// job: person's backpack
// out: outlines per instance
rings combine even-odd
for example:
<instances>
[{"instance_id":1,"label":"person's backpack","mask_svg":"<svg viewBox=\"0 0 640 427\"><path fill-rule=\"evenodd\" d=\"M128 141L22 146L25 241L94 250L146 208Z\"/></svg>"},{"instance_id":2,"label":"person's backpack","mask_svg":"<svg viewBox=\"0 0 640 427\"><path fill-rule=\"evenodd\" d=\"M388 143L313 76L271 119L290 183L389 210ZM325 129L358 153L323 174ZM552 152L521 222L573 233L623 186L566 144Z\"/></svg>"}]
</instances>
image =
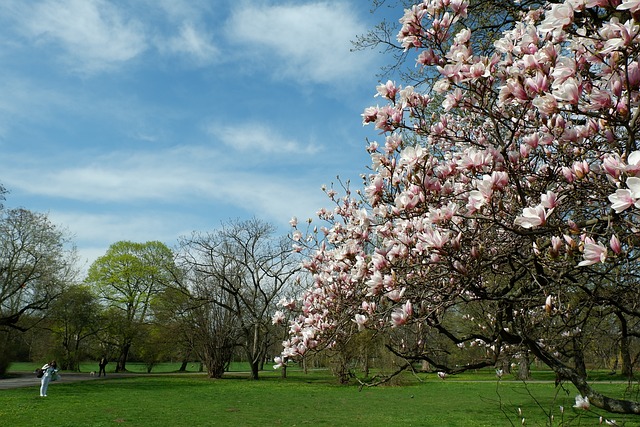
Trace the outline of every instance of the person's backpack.
<instances>
[{"instance_id":1,"label":"person's backpack","mask_svg":"<svg viewBox=\"0 0 640 427\"><path fill-rule=\"evenodd\" d=\"M44 374L44 370L40 368L37 368L35 371L37 379L38 378L42 378Z\"/></svg>"}]
</instances>

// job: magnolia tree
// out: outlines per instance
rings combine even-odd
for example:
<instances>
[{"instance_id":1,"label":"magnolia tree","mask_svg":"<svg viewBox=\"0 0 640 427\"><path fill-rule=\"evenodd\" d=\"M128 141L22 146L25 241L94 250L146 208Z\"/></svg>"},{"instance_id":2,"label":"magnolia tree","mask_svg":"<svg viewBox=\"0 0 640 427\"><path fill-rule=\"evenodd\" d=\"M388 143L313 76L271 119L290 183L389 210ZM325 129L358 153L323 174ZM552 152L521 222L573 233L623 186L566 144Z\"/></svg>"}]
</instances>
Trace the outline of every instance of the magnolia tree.
<instances>
[{"instance_id":1,"label":"magnolia tree","mask_svg":"<svg viewBox=\"0 0 640 427\"><path fill-rule=\"evenodd\" d=\"M277 362L282 365L311 351L335 345L353 325L388 335L390 349L409 362L425 361L445 373L498 364L504 358L518 353L532 355L555 371L559 381L570 381L580 391L576 405L585 409L591 405L616 413L640 413L640 403L607 397L588 381L584 355L597 329L606 323L633 325L640 319L638 261L640 190L640 148L638 144L640 88L640 0L573 0L530 11L496 41L491 56L474 55L471 30L464 26L468 8L465 0L429 0L405 10L397 40L408 50L415 50L420 72L440 74L430 93L389 81L376 89L384 104L364 110L363 123L375 126L386 139L368 146L372 162L363 191L327 192L336 207L319 211L322 228L310 226L305 232L292 220L298 251L307 253L306 269L313 274L314 284L299 301L285 303L300 314L290 325L290 335ZM474 349L468 363L450 367L441 355L453 348Z\"/></svg>"}]
</instances>

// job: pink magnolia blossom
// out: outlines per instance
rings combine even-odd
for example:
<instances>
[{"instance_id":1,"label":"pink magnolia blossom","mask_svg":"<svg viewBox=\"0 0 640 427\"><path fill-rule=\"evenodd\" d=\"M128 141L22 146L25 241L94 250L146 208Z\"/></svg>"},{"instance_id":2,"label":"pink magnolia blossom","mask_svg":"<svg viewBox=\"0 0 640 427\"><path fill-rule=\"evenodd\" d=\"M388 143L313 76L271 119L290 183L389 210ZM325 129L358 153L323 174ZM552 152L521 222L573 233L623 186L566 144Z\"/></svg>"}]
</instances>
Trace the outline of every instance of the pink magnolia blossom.
<instances>
[{"instance_id":1,"label":"pink magnolia blossom","mask_svg":"<svg viewBox=\"0 0 640 427\"><path fill-rule=\"evenodd\" d=\"M573 164L572 169L575 176L579 179L581 179L585 177L590 171L590 167L586 160L582 160L584 161L578 161Z\"/></svg>"},{"instance_id":2,"label":"pink magnolia blossom","mask_svg":"<svg viewBox=\"0 0 640 427\"><path fill-rule=\"evenodd\" d=\"M594 88L591 93L589 97L590 103L590 108L597 110L601 110L609 108L613 105L612 97L609 91L601 90L597 88Z\"/></svg>"},{"instance_id":3,"label":"pink magnolia blossom","mask_svg":"<svg viewBox=\"0 0 640 427\"><path fill-rule=\"evenodd\" d=\"M579 263L578 266L586 266L595 264L599 262L604 263L607 257L607 248L599 243L588 237L586 237L584 245L583 256L584 260Z\"/></svg>"},{"instance_id":4,"label":"pink magnolia blossom","mask_svg":"<svg viewBox=\"0 0 640 427\"><path fill-rule=\"evenodd\" d=\"M395 102L397 92L398 94L399 88L394 84L396 83L389 80L385 83L387 84L382 84L376 87L377 91L376 96L381 96Z\"/></svg>"},{"instance_id":5,"label":"pink magnolia blossom","mask_svg":"<svg viewBox=\"0 0 640 427\"><path fill-rule=\"evenodd\" d=\"M281 311L279 310L275 312L272 318L272 324L277 325L282 324L286 318L285 314Z\"/></svg>"},{"instance_id":6,"label":"pink magnolia blossom","mask_svg":"<svg viewBox=\"0 0 640 427\"><path fill-rule=\"evenodd\" d=\"M625 168L621 161L620 156L616 154L611 154L604 157L602 164L604 170L612 179L619 180L621 171Z\"/></svg>"},{"instance_id":7,"label":"pink magnolia blossom","mask_svg":"<svg viewBox=\"0 0 640 427\"><path fill-rule=\"evenodd\" d=\"M276 356L275 358L274 356L274 364L273 369L278 369L285 366L286 363L285 362L284 358L280 356Z\"/></svg>"},{"instance_id":8,"label":"pink magnolia blossom","mask_svg":"<svg viewBox=\"0 0 640 427\"><path fill-rule=\"evenodd\" d=\"M547 314L549 314L551 313L553 309L554 299L551 295L548 295L546 298L544 307Z\"/></svg>"},{"instance_id":9,"label":"pink magnolia blossom","mask_svg":"<svg viewBox=\"0 0 640 427\"><path fill-rule=\"evenodd\" d=\"M468 199L467 208L469 212L474 213L480 209L485 205L486 201L486 197L482 193L482 191L474 190L469 193Z\"/></svg>"},{"instance_id":10,"label":"pink magnolia blossom","mask_svg":"<svg viewBox=\"0 0 640 427\"><path fill-rule=\"evenodd\" d=\"M615 193L608 196L609 201L612 203L611 207L616 213L620 213L633 206L640 208L640 178L634 177L628 177L626 183L629 189L618 189Z\"/></svg>"},{"instance_id":11,"label":"pink magnolia blossom","mask_svg":"<svg viewBox=\"0 0 640 427\"><path fill-rule=\"evenodd\" d=\"M295 300L291 298L287 299L288 298L282 298L278 303L278 305L288 309L291 310L293 310L296 306L296 302Z\"/></svg>"},{"instance_id":12,"label":"pink magnolia blossom","mask_svg":"<svg viewBox=\"0 0 640 427\"><path fill-rule=\"evenodd\" d=\"M544 32L559 31L565 26L570 24L573 19L573 8L568 2L563 4L555 4L547 14L545 19L538 27L540 31Z\"/></svg>"},{"instance_id":13,"label":"pink magnolia blossom","mask_svg":"<svg viewBox=\"0 0 640 427\"><path fill-rule=\"evenodd\" d=\"M402 298L405 292L405 288L401 288L403 289L395 289L389 292L387 292L386 297L395 302L399 302Z\"/></svg>"},{"instance_id":14,"label":"pink magnolia blossom","mask_svg":"<svg viewBox=\"0 0 640 427\"><path fill-rule=\"evenodd\" d=\"M628 10L633 13L640 11L640 0L622 0L622 3L616 8L619 10Z\"/></svg>"},{"instance_id":15,"label":"pink magnolia blossom","mask_svg":"<svg viewBox=\"0 0 640 427\"><path fill-rule=\"evenodd\" d=\"M615 254L621 254L622 250L621 247L621 243L617 236L615 234L611 236L610 241L610 246L612 250Z\"/></svg>"},{"instance_id":16,"label":"pink magnolia blossom","mask_svg":"<svg viewBox=\"0 0 640 427\"><path fill-rule=\"evenodd\" d=\"M562 238L557 236L552 236L551 240L551 244L550 253L552 257L556 257L559 255L560 251L564 245Z\"/></svg>"},{"instance_id":17,"label":"pink magnolia blossom","mask_svg":"<svg viewBox=\"0 0 640 427\"><path fill-rule=\"evenodd\" d=\"M589 410L590 406L590 404L589 400L587 396L584 397L580 395L575 396L575 401L574 408L586 410Z\"/></svg>"},{"instance_id":18,"label":"pink magnolia blossom","mask_svg":"<svg viewBox=\"0 0 640 427\"><path fill-rule=\"evenodd\" d=\"M627 165L624 169L627 174L634 176L640 175L640 151L634 151L629 154L627 161Z\"/></svg>"},{"instance_id":19,"label":"pink magnolia blossom","mask_svg":"<svg viewBox=\"0 0 640 427\"><path fill-rule=\"evenodd\" d=\"M627 189L618 189L615 193L608 196L608 198L611 203L611 207L616 213L620 213L632 206L636 203L636 199L632 195L631 191Z\"/></svg>"},{"instance_id":20,"label":"pink magnolia blossom","mask_svg":"<svg viewBox=\"0 0 640 427\"><path fill-rule=\"evenodd\" d=\"M575 176L573 170L566 166L561 167L561 172L563 176L566 180L567 182L571 183L575 180Z\"/></svg>"},{"instance_id":21,"label":"pink magnolia blossom","mask_svg":"<svg viewBox=\"0 0 640 427\"><path fill-rule=\"evenodd\" d=\"M393 326L400 326L405 324L411 316L413 312L411 301L407 301L402 307L393 311L391 315L391 321Z\"/></svg>"},{"instance_id":22,"label":"pink magnolia blossom","mask_svg":"<svg viewBox=\"0 0 640 427\"><path fill-rule=\"evenodd\" d=\"M468 0L451 0L450 5L454 13L458 16L465 18L467 15Z\"/></svg>"},{"instance_id":23,"label":"pink magnolia blossom","mask_svg":"<svg viewBox=\"0 0 640 427\"><path fill-rule=\"evenodd\" d=\"M516 217L514 224L521 227L526 228L534 228L540 226L545 225L547 221L548 215L550 215L553 209L547 210L544 206L540 205L533 208L524 208L521 216Z\"/></svg>"},{"instance_id":24,"label":"pink magnolia blossom","mask_svg":"<svg viewBox=\"0 0 640 427\"><path fill-rule=\"evenodd\" d=\"M556 207L557 207L558 201L557 194L552 191L547 191L547 193L542 195L541 196L541 206L542 206L547 209L552 209Z\"/></svg>"},{"instance_id":25,"label":"pink magnolia blossom","mask_svg":"<svg viewBox=\"0 0 640 427\"><path fill-rule=\"evenodd\" d=\"M537 96L532 102L535 107L542 113L546 115L550 115L556 112L558 108L558 104L554 96L550 94L546 94L541 96Z\"/></svg>"},{"instance_id":26,"label":"pink magnolia blossom","mask_svg":"<svg viewBox=\"0 0 640 427\"><path fill-rule=\"evenodd\" d=\"M570 104L577 104L580 98L580 88L575 78L568 78L561 84L554 88L553 95L557 100L566 102Z\"/></svg>"},{"instance_id":27,"label":"pink magnolia blossom","mask_svg":"<svg viewBox=\"0 0 640 427\"><path fill-rule=\"evenodd\" d=\"M367 316L360 314L356 314L354 320L358 327L358 330L363 330L368 320Z\"/></svg>"}]
</instances>

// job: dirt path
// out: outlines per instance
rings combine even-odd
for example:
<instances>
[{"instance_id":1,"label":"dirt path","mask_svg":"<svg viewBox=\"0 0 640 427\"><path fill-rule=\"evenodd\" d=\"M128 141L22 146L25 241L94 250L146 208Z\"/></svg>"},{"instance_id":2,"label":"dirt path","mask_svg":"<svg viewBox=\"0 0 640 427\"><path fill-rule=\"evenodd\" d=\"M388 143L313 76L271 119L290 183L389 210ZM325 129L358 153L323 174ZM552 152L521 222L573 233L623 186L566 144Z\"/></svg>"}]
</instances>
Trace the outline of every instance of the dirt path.
<instances>
[{"instance_id":1,"label":"dirt path","mask_svg":"<svg viewBox=\"0 0 640 427\"><path fill-rule=\"evenodd\" d=\"M35 376L35 373L20 373L18 374L12 374L11 377L0 379L0 390L7 389L11 389L23 387L38 386L40 385L40 379ZM61 372L61 379L55 383L66 383L111 378L120 378L133 374L110 374L105 377L98 377L94 375L90 375L89 373L81 373Z\"/></svg>"}]
</instances>

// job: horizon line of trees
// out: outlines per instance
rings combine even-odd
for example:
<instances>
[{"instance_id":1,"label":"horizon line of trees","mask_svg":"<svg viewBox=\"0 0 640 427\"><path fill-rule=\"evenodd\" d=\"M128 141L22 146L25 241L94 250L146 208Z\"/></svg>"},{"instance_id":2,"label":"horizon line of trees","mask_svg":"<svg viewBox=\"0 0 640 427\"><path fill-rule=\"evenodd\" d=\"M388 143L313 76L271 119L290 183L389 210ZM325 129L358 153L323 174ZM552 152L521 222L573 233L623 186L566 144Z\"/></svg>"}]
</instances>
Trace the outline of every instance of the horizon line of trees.
<instances>
[{"instance_id":1,"label":"horizon line of trees","mask_svg":"<svg viewBox=\"0 0 640 427\"><path fill-rule=\"evenodd\" d=\"M4 353L4 371L11 361L57 358L63 369L77 370L81 361L107 357L118 371L126 371L126 362L132 359L146 364L149 370L162 361L181 361L184 370L188 362L199 361L211 378L221 378L233 359L249 362L252 378L258 379L260 370L281 352L281 343L290 337L285 325L272 324L272 318L282 315L281 307L297 299L308 285L300 271L300 257L290 249L290 240L273 236L273 225L257 220L231 222L212 232L196 233L181 239L175 252L158 241L139 243L124 241L113 243L104 255L92 264L85 279L78 282L72 264L74 253L65 234L47 220L46 216L21 209L2 212L0 219L2 254L2 305L0 331ZM340 340L324 355L311 355L300 361L301 365L329 366L341 382L350 382L358 371L366 378L372 368L388 369L403 359L389 350L394 342L426 339L434 346L447 347L445 340L437 335L416 337L393 333L385 337L358 330L358 326L351 321L351 332L344 330L346 339ZM623 324L615 314L599 318L590 331L589 348L584 357L585 366L611 369L631 378L640 357L637 323ZM514 371L522 380L529 377L529 367L536 359L525 351L504 355L495 365L506 372ZM419 364L418 368L436 372L440 366L456 365L464 359L459 347L451 345L431 364ZM35 292L19 292L28 286L45 293L46 298L35 298ZM457 321L461 326L473 319L469 313L462 313ZM479 346L467 349L467 355L477 353L479 359L484 350ZM10 253L10 248L19 249L35 258L21 260L22 252ZM10 292L16 276L21 284L15 293ZM43 272L63 272L54 280ZM47 252L48 258L37 256L38 251ZM21 272L31 271L29 276L17 275ZM26 237L43 239L36 243Z\"/></svg>"},{"instance_id":2,"label":"horizon line of trees","mask_svg":"<svg viewBox=\"0 0 640 427\"><path fill-rule=\"evenodd\" d=\"M0 375L4 374L12 361L57 358L62 369L77 370L81 361L106 357L114 363L116 371L124 371L131 356L147 364L149 370L162 360L200 360L211 377L220 378L232 359L240 357L249 362L252 378L257 379L264 363L276 356L283 335L282 328L271 324L277 302L286 295L294 295L300 280L298 276L300 261L290 249L286 237L275 237L275 226L257 219L231 221L210 232L196 232L180 239L175 251L158 241L139 243L128 241L115 242L90 267L85 278L79 281L75 247L65 231L50 222L46 214L34 213L25 209L5 209L0 204L0 348Z\"/></svg>"}]
</instances>

